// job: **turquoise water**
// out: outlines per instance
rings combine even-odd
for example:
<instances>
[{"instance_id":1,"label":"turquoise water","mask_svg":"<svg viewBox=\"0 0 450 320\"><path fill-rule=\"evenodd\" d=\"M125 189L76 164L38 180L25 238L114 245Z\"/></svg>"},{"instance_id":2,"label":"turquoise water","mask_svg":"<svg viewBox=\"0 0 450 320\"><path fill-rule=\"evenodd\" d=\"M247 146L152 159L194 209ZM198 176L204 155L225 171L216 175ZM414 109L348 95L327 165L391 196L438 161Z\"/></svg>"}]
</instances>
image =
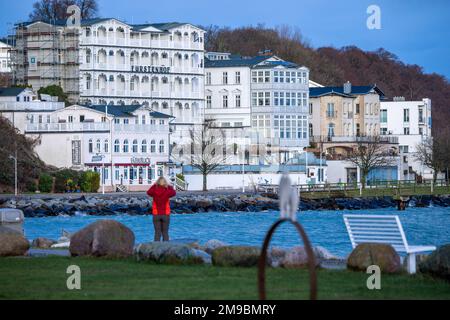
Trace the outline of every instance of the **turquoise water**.
<instances>
[{"instance_id":1,"label":"turquoise water","mask_svg":"<svg viewBox=\"0 0 450 320\"><path fill-rule=\"evenodd\" d=\"M410 208L406 211L401 212L391 209L352 211L307 211L298 214L299 220L304 227L313 245L323 246L336 255L345 256L351 251L351 245L344 224L342 214L390 214L399 215L409 243L413 245L441 245L450 242L450 208L437 208ZM276 212L262 212L257 213L209 213L190 215L172 215L171 221L170 232L172 239L197 239L203 242L212 239L217 239L232 244L255 245L261 245L265 234L271 225L280 215ZM133 230L136 236L136 243L148 242L152 240L153 232L151 217L147 216L130 216L126 215L106 217L82 216L66 217L27 218L25 222L25 230L27 238L45 237L55 239L59 238L63 229L74 232L99 219L113 219L121 222ZM293 226L284 225L276 232L272 244L283 247L289 247L302 244Z\"/></svg>"}]
</instances>

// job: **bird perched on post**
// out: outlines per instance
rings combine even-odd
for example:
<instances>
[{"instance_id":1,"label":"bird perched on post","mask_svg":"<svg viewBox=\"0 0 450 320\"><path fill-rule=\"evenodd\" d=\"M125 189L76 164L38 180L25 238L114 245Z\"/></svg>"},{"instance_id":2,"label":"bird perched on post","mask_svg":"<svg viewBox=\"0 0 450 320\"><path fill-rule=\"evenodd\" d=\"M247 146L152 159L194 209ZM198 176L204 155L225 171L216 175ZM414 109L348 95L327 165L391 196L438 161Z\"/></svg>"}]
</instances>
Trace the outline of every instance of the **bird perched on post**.
<instances>
[{"instance_id":1,"label":"bird perched on post","mask_svg":"<svg viewBox=\"0 0 450 320\"><path fill-rule=\"evenodd\" d=\"M297 189L291 185L291 180L287 174L283 174L279 184L278 194L279 200L280 211L280 215L282 219L289 219L292 221L296 221L296 214L298 210L299 202L299 197Z\"/></svg>"}]
</instances>

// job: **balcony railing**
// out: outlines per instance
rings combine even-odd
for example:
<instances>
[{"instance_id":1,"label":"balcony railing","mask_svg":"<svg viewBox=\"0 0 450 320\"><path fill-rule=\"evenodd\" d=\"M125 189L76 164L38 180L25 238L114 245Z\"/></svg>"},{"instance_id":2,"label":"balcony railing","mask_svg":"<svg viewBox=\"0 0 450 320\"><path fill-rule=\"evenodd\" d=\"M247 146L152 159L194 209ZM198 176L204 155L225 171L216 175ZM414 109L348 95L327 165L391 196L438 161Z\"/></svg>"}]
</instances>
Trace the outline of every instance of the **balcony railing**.
<instances>
[{"instance_id":1,"label":"balcony railing","mask_svg":"<svg viewBox=\"0 0 450 320\"><path fill-rule=\"evenodd\" d=\"M49 123L27 124L26 132L78 132L89 131L109 131L109 124L107 123L83 122L85 123Z\"/></svg>"},{"instance_id":2,"label":"balcony railing","mask_svg":"<svg viewBox=\"0 0 450 320\"><path fill-rule=\"evenodd\" d=\"M31 133L60 132L87 132L98 131L103 132L105 131L110 132L110 124L107 122L83 122L81 123L47 123L27 124L26 132ZM138 124L114 124L113 127L114 132L121 133L129 132L132 133L141 133L164 132L169 132L169 127L162 125Z\"/></svg>"},{"instance_id":3,"label":"balcony railing","mask_svg":"<svg viewBox=\"0 0 450 320\"><path fill-rule=\"evenodd\" d=\"M44 111L53 111L64 108L64 102L39 102L35 101L33 102L0 102L0 111L37 111L35 110Z\"/></svg>"},{"instance_id":4,"label":"balcony railing","mask_svg":"<svg viewBox=\"0 0 450 320\"><path fill-rule=\"evenodd\" d=\"M368 143L372 143L376 142L386 144L398 144L399 139L395 136L315 136L310 138L311 142L322 143L322 142L327 143L356 143L361 142Z\"/></svg>"}]
</instances>

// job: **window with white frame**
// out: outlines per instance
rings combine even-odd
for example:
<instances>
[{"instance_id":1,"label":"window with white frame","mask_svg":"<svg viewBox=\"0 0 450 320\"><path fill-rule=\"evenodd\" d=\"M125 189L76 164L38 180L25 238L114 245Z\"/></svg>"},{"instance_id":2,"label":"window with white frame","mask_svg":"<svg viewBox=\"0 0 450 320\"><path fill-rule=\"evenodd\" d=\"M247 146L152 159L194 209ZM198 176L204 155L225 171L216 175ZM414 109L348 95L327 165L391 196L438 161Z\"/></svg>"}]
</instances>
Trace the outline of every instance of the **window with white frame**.
<instances>
[{"instance_id":1,"label":"window with white frame","mask_svg":"<svg viewBox=\"0 0 450 320\"><path fill-rule=\"evenodd\" d=\"M206 75L206 85L211 85L211 72L207 72Z\"/></svg>"},{"instance_id":2,"label":"window with white frame","mask_svg":"<svg viewBox=\"0 0 450 320\"><path fill-rule=\"evenodd\" d=\"M222 84L228 84L228 72L223 72L222 79Z\"/></svg>"},{"instance_id":3,"label":"window with white frame","mask_svg":"<svg viewBox=\"0 0 450 320\"><path fill-rule=\"evenodd\" d=\"M241 75L240 71L236 71L235 74L235 84L241 84Z\"/></svg>"},{"instance_id":4,"label":"window with white frame","mask_svg":"<svg viewBox=\"0 0 450 320\"><path fill-rule=\"evenodd\" d=\"M212 96L208 95L210 96L206 96L206 107L209 109L213 108L212 107Z\"/></svg>"},{"instance_id":5,"label":"window with white frame","mask_svg":"<svg viewBox=\"0 0 450 320\"><path fill-rule=\"evenodd\" d=\"M223 95L222 98L222 104L223 108L228 108L228 97L227 95Z\"/></svg>"},{"instance_id":6,"label":"window with white frame","mask_svg":"<svg viewBox=\"0 0 450 320\"><path fill-rule=\"evenodd\" d=\"M240 108L241 106L241 95L236 95L235 98L235 104L236 108Z\"/></svg>"}]
</instances>

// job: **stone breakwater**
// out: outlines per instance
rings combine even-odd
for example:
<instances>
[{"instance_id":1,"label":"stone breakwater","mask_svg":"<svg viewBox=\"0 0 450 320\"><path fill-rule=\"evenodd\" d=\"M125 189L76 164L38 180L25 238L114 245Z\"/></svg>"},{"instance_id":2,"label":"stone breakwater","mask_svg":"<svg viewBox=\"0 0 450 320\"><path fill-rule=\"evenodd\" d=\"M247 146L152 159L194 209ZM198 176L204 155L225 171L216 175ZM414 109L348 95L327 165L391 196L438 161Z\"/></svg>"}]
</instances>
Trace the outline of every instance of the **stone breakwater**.
<instances>
[{"instance_id":1,"label":"stone breakwater","mask_svg":"<svg viewBox=\"0 0 450 320\"><path fill-rule=\"evenodd\" d=\"M11 199L0 199L0 207L7 208L17 208L22 210L26 217L40 217L66 215L70 216L81 214L105 216L125 214L134 215L143 215L150 212L152 201L145 195L125 195L117 196L87 195L74 198L62 197L24 197L17 200ZM278 199L273 195L251 194L232 194L228 195L208 194L189 194L178 196L171 200L172 212L176 214L191 214L209 212L257 212L278 210ZM374 197L370 198L343 198L301 199L299 209L303 211L308 210L353 210L390 208L396 206L396 201L391 197ZM409 206L414 207L424 207L437 206L450 207L450 196L417 196L410 199Z\"/></svg>"}]
</instances>

